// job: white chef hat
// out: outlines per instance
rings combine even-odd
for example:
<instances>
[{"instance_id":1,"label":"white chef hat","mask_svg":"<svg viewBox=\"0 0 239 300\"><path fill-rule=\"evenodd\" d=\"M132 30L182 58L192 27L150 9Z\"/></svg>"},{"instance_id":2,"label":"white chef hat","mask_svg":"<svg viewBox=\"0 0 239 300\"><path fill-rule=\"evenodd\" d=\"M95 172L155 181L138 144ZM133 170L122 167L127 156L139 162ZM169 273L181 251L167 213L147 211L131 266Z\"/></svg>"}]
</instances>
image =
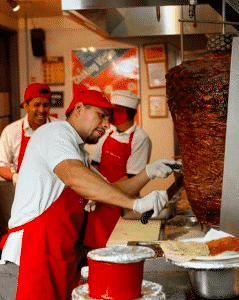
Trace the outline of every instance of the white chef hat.
<instances>
[{"instance_id":1,"label":"white chef hat","mask_svg":"<svg viewBox=\"0 0 239 300\"><path fill-rule=\"evenodd\" d=\"M129 91L125 90L117 90L111 93L111 103L114 104L118 105L135 109L137 109L137 108L141 101L139 97Z\"/></svg>"}]
</instances>

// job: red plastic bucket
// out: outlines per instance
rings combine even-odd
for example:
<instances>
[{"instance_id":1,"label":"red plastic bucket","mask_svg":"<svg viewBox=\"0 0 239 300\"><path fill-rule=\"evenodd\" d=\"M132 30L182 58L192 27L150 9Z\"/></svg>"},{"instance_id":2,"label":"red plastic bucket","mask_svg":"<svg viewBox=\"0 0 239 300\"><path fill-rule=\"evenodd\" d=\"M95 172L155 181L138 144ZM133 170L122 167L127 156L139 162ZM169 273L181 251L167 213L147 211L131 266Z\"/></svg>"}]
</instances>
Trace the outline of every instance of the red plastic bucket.
<instances>
[{"instance_id":1,"label":"red plastic bucket","mask_svg":"<svg viewBox=\"0 0 239 300\"><path fill-rule=\"evenodd\" d=\"M141 298L141 288L143 277L143 272L144 260L137 262L121 264L121 263L102 262L93 260L88 257L89 273L88 281L89 289L89 296L93 298L100 299L112 299L116 300L120 299L129 300Z\"/></svg>"}]
</instances>

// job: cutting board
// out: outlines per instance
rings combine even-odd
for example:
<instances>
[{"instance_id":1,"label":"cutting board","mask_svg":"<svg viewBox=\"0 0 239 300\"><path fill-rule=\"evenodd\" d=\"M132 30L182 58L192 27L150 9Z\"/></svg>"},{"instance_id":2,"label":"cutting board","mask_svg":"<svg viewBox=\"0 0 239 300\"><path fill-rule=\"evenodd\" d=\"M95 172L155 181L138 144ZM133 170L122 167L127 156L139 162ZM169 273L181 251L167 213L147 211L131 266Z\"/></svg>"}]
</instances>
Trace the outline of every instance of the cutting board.
<instances>
[{"instance_id":1,"label":"cutting board","mask_svg":"<svg viewBox=\"0 0 239 300\"><path fill-rule=\"evenodd\" d=\"M156 220L151 220L146 224L142 224L140 220L126 220L121 217L117 223L108 241L107 246L119 245L126 245L130 241L147 241L158 240L159 233L161 222L162 221Z\"/></svg>"}]
</instances>

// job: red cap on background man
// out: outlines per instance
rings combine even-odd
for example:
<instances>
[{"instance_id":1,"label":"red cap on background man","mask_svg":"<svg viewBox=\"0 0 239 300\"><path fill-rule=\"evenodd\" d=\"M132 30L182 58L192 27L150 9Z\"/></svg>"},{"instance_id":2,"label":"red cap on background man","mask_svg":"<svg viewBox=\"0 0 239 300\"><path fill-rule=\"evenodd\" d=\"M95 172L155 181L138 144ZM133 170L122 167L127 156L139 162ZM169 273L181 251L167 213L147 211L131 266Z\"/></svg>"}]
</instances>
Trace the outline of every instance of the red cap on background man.
<instances>
[{"instance_id":1,"label":"red cap on background man","mask_svg":"<svg viewBox=\"0 0 239 300\"><path fill-rule=\"evenodd\" d=\"M119 107L111 103L107 96L103 93L95 90L81 90L76 93L68 108L66 109L65 113L66 117L70 111L74 109L77 103L81 102L85 105L89 105L98 107L105 108L113 109L114 114L117 113L117 115L124 115L124 111ZM124 116L123 118L126 120Z\"/></svg>"},{"instance_id":2,"label":"red cap on background man","mask_svg":"<svg viewBox=\"0 0 239 300\"><path fill-rule=\"evenodd\" d=\"M39 83L33 83L29 85L28 85L25 91L24 96L24 100L20 106L23 107L23 104L29 100L35 98L41 97L43 98L50 99L52 98L52 94L50 89L48 85L47 84Z\"/></svg>"}]
</instances>

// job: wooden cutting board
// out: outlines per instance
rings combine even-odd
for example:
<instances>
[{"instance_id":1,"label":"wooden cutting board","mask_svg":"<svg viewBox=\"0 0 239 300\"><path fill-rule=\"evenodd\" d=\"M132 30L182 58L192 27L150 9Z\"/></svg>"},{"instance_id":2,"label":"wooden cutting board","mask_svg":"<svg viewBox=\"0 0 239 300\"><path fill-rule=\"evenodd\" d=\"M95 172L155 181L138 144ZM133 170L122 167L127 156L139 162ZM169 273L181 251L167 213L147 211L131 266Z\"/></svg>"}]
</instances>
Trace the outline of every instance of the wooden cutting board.
<instances>
[{"instance_id":1,"label":"wooden cutting board","mask_svg":"<svg viewBox=\"0 0 239 300\"><path fill-rule=\"evenodd\" d=\"M126 220L121 217L117 223L108 241L107 246L119 245L126 245L130 241L147 241L158 240L159 233L161 222L162 221L156 220L151 220L146 224L142 224L140 220Z\"/></svg>"}]
</instances>

